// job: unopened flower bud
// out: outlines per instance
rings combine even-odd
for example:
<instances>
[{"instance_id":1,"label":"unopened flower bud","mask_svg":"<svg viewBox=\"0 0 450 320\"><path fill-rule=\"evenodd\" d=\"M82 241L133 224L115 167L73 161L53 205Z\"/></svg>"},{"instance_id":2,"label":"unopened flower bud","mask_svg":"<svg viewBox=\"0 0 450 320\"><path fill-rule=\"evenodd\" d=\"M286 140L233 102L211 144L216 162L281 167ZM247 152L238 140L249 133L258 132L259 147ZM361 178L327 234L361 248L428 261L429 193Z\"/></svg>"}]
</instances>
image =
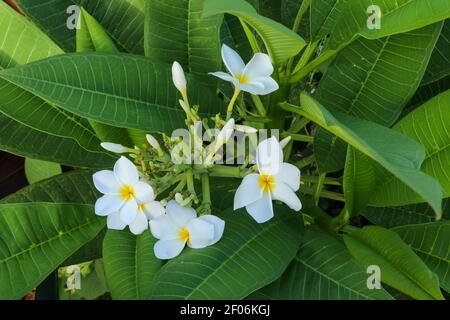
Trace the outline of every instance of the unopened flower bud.
<instances>
[{"instance_id":1,"label":"unopened flower bud","mask_svg":"<svg viewBox=\"0 0 450 320\"><path fill-rule=\"evenodd\" d=\"M280 141L280 145L282 149L283 148L287 146L287 145L291 140L291 136L289 136Z\"/></svg>"},{"instance_id":2,"label":"unopened flower bud","mask_svg":"<svg viewBox=\"0 0 450 320\"><path fill-rule=\"evenodd\" d=\"M182 67L179 63L175 61L172 66L172 76L173 82L175 86L183 95L186 94L187 86L187 84L184 72Z\"/></svg>"},{"instance_id":3,"label":"unopened flower bud","mask_svg":"<svg viewBox=\"0 0 450 320\"><path fill-rule=\"evenodd\" d=\"M129 151L129 148L127 148L122 145L114 143L107 142L103 142L102 144L101 142L101 147L106 150L111 152L120 154Z\"/></svg>"},{"instance_id":4,"label":"unopened flower bud","mask_svg":"<svg viewBox=\"0 0 450 320\"><path fill-rule=\"evenodd\" d=\"M243 125L236 125L234 126L236 131L239 131L244 133L249 134L257 133L258 131L257 129L249 126Z\"/></svg>"},{"instance_id":5,"label":"unopened flower bud","mask_svg":"<svg viewBox=\"0 0 450 320\"><path fill-rule=\"evenodd\" d=\"M146 138L148 142L153 148L158 150L159 148L160 150L160 146L158 142L155 137L150 134L148 134L147 133Z\"/></svg>"},{"instance_id":6,"label":"unopened flower bud","mask_svg":"<svg viewBox=\"0 0 450 320\"><path fill-rule=\"evenodd\" d=\"M176 193L175 196L175 201L179 204L183 203L184 200L182 195L180 193Z\"/></svg>"}]
</instances>

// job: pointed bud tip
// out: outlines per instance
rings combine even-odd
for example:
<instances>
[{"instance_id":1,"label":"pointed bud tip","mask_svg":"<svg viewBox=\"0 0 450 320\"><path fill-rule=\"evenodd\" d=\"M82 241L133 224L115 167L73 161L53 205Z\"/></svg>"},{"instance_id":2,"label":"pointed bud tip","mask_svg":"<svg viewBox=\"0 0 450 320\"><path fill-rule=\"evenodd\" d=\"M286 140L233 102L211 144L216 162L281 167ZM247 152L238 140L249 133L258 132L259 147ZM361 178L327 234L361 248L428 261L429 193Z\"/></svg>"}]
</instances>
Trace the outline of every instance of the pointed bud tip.
<instances>
[{"instance_id":1,"label":"pointed bud tip","mask_svg":"<svg viewBox=\"0 0 450 320\"><path fill-rule=\"evenodd\" d=\"M100 144L102 148L108 151L115 153L125 153L127 150L127 148L122 145L114 143L106 142L104 142Z\"/></svg>"},{"instance_id":2,"label":"pointed bud tip","mask_svg":"<svg viewBox=\"0 0 450 320\"><path fill-rule=\"evenodd\" d=\"M176 61L175 61L172 66L172 76L173 82L176 88L182 93L186 92L187 82L185 76L184 71L181 65Z\"/></svg>"}]
</instances>

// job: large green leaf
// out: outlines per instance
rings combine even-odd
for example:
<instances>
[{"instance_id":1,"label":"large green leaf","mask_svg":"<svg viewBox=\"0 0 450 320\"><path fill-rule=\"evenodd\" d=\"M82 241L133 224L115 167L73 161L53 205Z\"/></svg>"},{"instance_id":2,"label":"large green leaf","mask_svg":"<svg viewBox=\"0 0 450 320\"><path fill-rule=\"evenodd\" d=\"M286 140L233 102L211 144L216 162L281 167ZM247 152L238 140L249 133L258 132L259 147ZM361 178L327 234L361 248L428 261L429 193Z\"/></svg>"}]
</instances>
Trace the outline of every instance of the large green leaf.
<instances>
[{"instance_id":1,"label":"large green leaf","mask_svg":"<svg viewBox=\"0 0 450 320\"><path fill-rule=\"evenodd\" d=\"M100 195L93 185L92 175L95 171L81 170L77 170L68 172L34 184L26 187L15 193L1 200L0 203L22 203L37 202L60 203L83 204L93 204Z\"/></svg>"},{"instance_id":2,"label":"large green leaf","mask_svg":"<svg viewBox=\"0 0 450 320\"><path fill-rule=\"evenodd\" d=\"M153 280L157 271L161 268L163 262L155 257L153 251L153 247L156 241L148 231L138 236L134 235L129 232L121 231L108 230L103 243L103 256L107 281L113 299L125 299L127 300L146 299L149 295Z\"/></svg>"},{"instance_id":3,"label":"large green leaf","mask_svg":"<svg viewBox=\"0 0 450 320\"><path fill-rule=\"evenodd\" d=\"M174 61L178 61L183 67L185 71L197 76L200 82L205 86L216 88L216 81L207 74L221 69L220 40L220 28L222 21L222 16L218 15L205 18L201 17L204 0L148 0L146 5L145 46L146 56L153 60L170 64Z\"/></svg>"},{"instance_id":4,"label":"large green leaf","mask_svg":"<svg viewBox=\"0 0 450 320\"><path fill-rule=\"evenodd\" d=\"M306 232L297 254L295 258L280 278L268 286L256 292L257 296L276 300L280 299L305 300L356 300L365 299L384 300L393 298L384 290L368 290L367 285L368 274L356 262L350 255L341 241L330 235L312 229Z\"/></svg>"},{"instance_id":5,"label":"large green leaf","mask_svg":"<svg viewBox=\"0 0 450 320\"><path fill-rule=\"evenodd\" d=\"M432 55L428 66L424 76L422 80L422 85L429 84L445 77L446 76L450 75L450 59L448 54L450 51L450 19L447 19L444 23L440 36L437 42Z\"/></svg>"},{"instance_id":6,"label":"large green leaf","mask_svg":"<svg viewBox=\"0 0 450 320\"><path fill-rule=\"evenodd\" d=\"M443 197L450 197L450 191L450 112L448 112L448 104L450 100L450 90L438 95L410 113L394 126L394 129L415 140L425 147L426 152L426 156L421 168L424 172L436 178L440 183L443 189ZM386 199L390 199L392 195L402 189L402 183L393 177L392 179L385 181L380 185L371 200L371 204L376 206L385 203ZM410 203L416 203L421 202L419 197L415 194L407 194L402 197Z\"/></svg>"},{"instance_id":7,"label":"large green leaf","mask_svg":"<svg viewBox=\"0 0 450 320\"><path fill-rule=\"evenodd\" d=\"M51 177L62 173L62 169L60 165L56 163L52 162L43 161L29 158L25 158L25 172L28 182L32 184Z\"/></svg>"},{"instance_id":8,"label":"large green leaf","mask_svg":"<svg viewBox=\"0 0 450 320\"><path fill-rule=\"evenodd\" d=\"M0 111L9 117L25 125L42 132L61 137L73 138L83 147L92 151L100 151L99 141L86 121L75 116L50 104L21 88L1 79L0 84ZM63 53L61 49L27 19L12 9L3 2L0 2L0 23L5 26L8 31L0 34L0 42L4 44L0 50L0 69L24 64Z\"/></svg>"},{"instance_id":9,"label":"large green leaf","mask_svg":"<svg viewBox=\"0 0 450 320\"><path fill-rule=\"evenodd\" d=\"M318 128L315 133L314 138L313 147L314 145L314 154L317 165L318 171L323 174L338 171L343 168L345 162L345 158L347 146L345 142L322 128Z\"/></svg>"},{"instance_id":10,"label":"large green leaf","mask_svg":"<svg viewBox=\"0 0 450 320\"><path fill-rule=\"evenodd\" d=\"M317 41L327 36L334 28L340 16L345 5L344 0L313 0L310 5L311 7L310 30L312 41L313 42Z\"/></svg>"},{"instance_id":11,"label":"large green leaf","mask_svg":"<svg viewBox=\"0 0 450 320\"><path fill-rule=\"evenodd\" d=\"M105 221L95 216L92 205L85 205L36 203L28 204L1 204L0 210L0 299L19 299L27 292L34 288L72 254L78 250L81 246L95 237L104 226Z\"/></svg>"},{"instance_id":12,"label":"large green leaf","mask_svg":"<svg viewBox=\"0 0 450 320\"><path fill-rule=\"evenodd\" d=\"M363 211L362 215L372 222L374 224L388 228L411 224L416 224L433 222L437 219L432 208L427 204L421 203L423 204L417 204L398 207L386 207L382 208L372 207L368 207ZM442 219L450 219L450 198L443 199L443 206Z\"/></svg>"},{"instance_id":13,"label":"large green leaf","mask_svg":"<svg viewBox=\"0 0 450 320\"><path fill-rule=\"evenodd\" d=\"M440 280L441 287L450 293L450 221L440 221L431 223L415 225L410 225L398 227L393 230L399 234L402 238L423 260L433 272L437 274Z\"/></svg>"},{"instance_id":14,"label":"large green leaf","mask_svg":"<svg viewBox=\"0 0 450 320\"><path fill-rule=\"evenodd\" d=\"M96 200L101 195L94 187L92 177L93 171L82 170L78 170L65 173L31 185L1 200L0 203L33 203L37 202L56 203L81 204L94 204ZM100 258L102 254L102 244L104 236L104 232L100 232L93 240L87 243L65 261L63 265L70 265Z\"/></svg>"},{"instance_id":15,"label":"large green leaf","mask_svg":"<svg viewBox=\"0 0 450 320\"><path fill-rule=\"evenodd\" d=\"M263 40L268 51L274 63L279 64L291 57L296 55L306 44L304 40L296 33L282 25L272 20L258 14L254 8L250 4L243 0L230 0L226 1L204 0L203 17L226 13L234 15L240 18L254 28Z\"/></svg>"},{"instance_id":16,"label":"large green leaf","mask_svg":"<svg viewBox=\"0 0 450 320\"><path fill-rule=\"evenodd\" d=\"M404 183L402 191L406 194L411 191L418 194L422 199L430 204L439 216L441 213L441 208L442 190L438 182L431 177L420 171L420 167L425 157L425 152L420 144L413 140L395 131L372 122L352 117L339 112L330 112L306 93L302 93L300 99L301 107L285 104L281 105L285 109L300 114L312 120L320 126L334 134L373 160ZM403 198L402 197L394 199L401 202ZM385 206L390 205L387 202Z\"/></svg>"},{"instance_id":17,"label":"large green leaf","mask_svg":"<svg viewBox=\"0 0 450 320\"><path fill-rule=\"evenodd\" d=\"M187 249L178 257L165 264L156 275L150 297L152 299L242 299L255 290L268 284L279 277L294 257L300 243L302 228L301 218L298 214L279 206L274 206L275 217L267 223L257 224L243 209L236 212L229 210L221 215L226 224L223 238L216 244L204 249Z\"/></svg>"},{"instance_id":18,"label":"large green leaf","mask_svg":"<svg viewBox=\"0 0 450 320\"><path fill-rule=\"evenodd\" d=\"M405 116L413 110L429 100L435 96L449 89L450 89L450 75L431 83L422 85L419 87L414 95L403 110L401 117Z\"/></svg>"},{"instance_id":19,"label":"large green leaf","mask_svg":"<svg viewBox=\"0 0 450 320\"><path fill-rule=\"evenodd\" d=\"M70 16L67 12L68 7L75 5L81 5L101 23L108 31L111 36L118 44L123 51L140 54L144 52L143 48L144 30L144 0L116 0L112 1L94 0L56 0L38 3L33 0L16 0L21 9L51 37L67 51L75 51L76 45L75 41L76 35L76 30L70 30L67 26L67 20Z\"/></svg>"},{"instance_id":20,"label":"large green leaf","mask_svg":"<svg viewBox=\"0 0 450 320\"><path fill-rule=\"evenodd\" d=\"M0 72L0 76L44 98L75 114L108 124L121 127L134 128L150 131L169 131L185 126L185 115L178 103L179 94L172 82L170 66L152 62L147 58L125 54L93 53L83 53L81 54L68 54L56 57ZM213 115L223 110L221 101L215 96L203 88L194 79L189 78L189 92L191 103L201 105L200 115Z\"/></svg>"},{"instance_id":21,"label":"large green leaf","mask_svg":"<svg viewBox=\"0 0 450 320\"><path fill-rule=\"evenodd\" d=\"M365 268L372 265L380 266L381 274L381 281L410 296L417 299L444 299L439 288L439 281L437 277L411 249L396 233L390 230L379 227L371 226L367 226L344 236L344 242L353 257Z\"/></svg>"},{"instance_id":22,"label":"large green leaf","mask_svg":"<svg viewBox=\"0 0 450 320\"><path fill-rule=\"evenodd\" d=\"M392 35L403 33L418 29L450 17L450 4L446 1L424 0L400 0L396 1L374 0L360 0L356 1L346 1L347 6L343 8L343 12L334 29L328 46L333 50L341 48L352 41L359 36L369 39L377 39ZM379 7L381 12L381 24L379 29L375 28L369 28L367 23L370 16L367 12L370 5L375 5Z\"/></svg>"},{"instance_id":23,"label":"large green leaf","mask_svg":"<svg viewBox=\"0 0 450 320\"><path fill-rule=\"evenodd\" d=\"M0 113L0 149L20 156L42 160L55 162L69 166L93 168L99 168L112 167L114 161L114 157L102 151L90 151L81 147L75 140L46 134L25 126L9 118Z\"/></svg>"},{"instance_id":24,"label":"large green leaf","mask_svg":"<svg viewBox=\"0 0 450 320\"><path fill-rule=\"evenodd\" d=\"M436 24L411 32L375 40L358 39L340 52L326 72L320 83L317 93L317 100L327 107L331 111L339 111L388 126L392 125L400 114L403 108L413 95L421 81L441 29L441 24Z\"/></svg>"},{"instance_id":25,"label":"large green leaf","mask_svg":"<svg viewBox=\"0 0 450 320\"><path fill-rule=\"evenodd\" d=\"M77 52L110 52L115 53L119 52L116 46L104 29L84 8L82 8L79 19L79 29L77 30L76 37ZM143 144L145 140L145 132L135 129L126 129L99 123L93 120L89 120L90 125L94 130L96 134L101 140L121 144L125 146L132 146L133 144L139 146Z\"/></svg>"}]
</instances>

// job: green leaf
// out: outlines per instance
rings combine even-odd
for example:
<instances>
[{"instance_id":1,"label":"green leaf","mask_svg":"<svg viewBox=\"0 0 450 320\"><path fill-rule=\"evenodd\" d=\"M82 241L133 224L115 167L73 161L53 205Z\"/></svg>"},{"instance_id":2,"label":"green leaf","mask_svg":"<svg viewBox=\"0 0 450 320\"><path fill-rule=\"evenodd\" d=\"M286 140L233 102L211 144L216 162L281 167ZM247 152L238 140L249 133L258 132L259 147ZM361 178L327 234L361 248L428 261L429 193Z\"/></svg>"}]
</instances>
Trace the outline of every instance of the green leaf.
<instances>
[{"instance_id":1,"label":"green leaf","mask_svg":"<svg viewBox=\"0 0 450 320\"><path fill-rule=\"evenodd\" d=\"M77 52L107 52L118 53L119 51L102 26L82 7L79 19L79 28L76 34ZM97 136L103 141L118 143L130 147L143 144L145 140L145 132L135 129L127 129L110 126L91 120L88 121L94 130ZM130 131L135 130L135 132Z\"/></svg>"},{"instance_id":2,"label":"green leaf","mask_svg":"<svg viewBox=\"0 0 450 320\"><path fill-rule=\"evenodd\" d=\"M343 181L345 203L346 209L350 217L355 216L361 212L366 207L369 202L373 192L377 185L376 174L369 157L354 149L353 147L349 146L347 153L344 172Z\"/></svg>"},{"instance_id":3,"label":"green leaf","mask_svg":"<svg viewBox=\"0 0 450 320\"><path fill-rule=\"evenodd\" d=\"M450 59L448 56L448 52L450 52L450 21L448 18L444 23L440 36L437 42L432 55L426 71L424 76L422 80L422 85L429 84L436 81L441 79L450 74Z\"/></svg>"},{"instance_id":4,"label":"green leaf","mask_svg":"<svg viewBox=\"0 0 450 320\"><path fill-rule=\"evenodd\" d=\"M94 172L85 170L71 171L31 185L1 200L0 203L31 203L35 202L58 203L81 204L94 204L100 194L96 189L93 184L92 176ZM86 244L64 262L63 265L71 265L100 258L102 250L102 244L104 236L104 232L100 232L93 240Z\"/></svg>"},{"instance_id":5,"label":"green leaf","mask_svg":"<svg viewBox=\"0 0 450 320\"><path fill-rule=\"evenodd\" d=\"M314 154L318 169L321 174L333 172L341 170L343 168L345 161L345 151L347 148L347 144L342 140L325 130L319 127L315 132L313 146L314 144Z\"/></svg>"},{"instance_id":6,"label":"green leaf","mask_svg":"<svg viewBox=\"0 0 450 320\"><path fill-rule=\"evenodd\" d=\"M252 292L270 283L280 276L294 257L300 243L300 235L302 231L302 223L299 215L283 207L274 206L275 217L267 223L257 224L243 209L236 212L229 210L221 215L226 225L223 237L217 244L204 249L187 249L178 257L166 263L156 275L150 297L152 299L241 299L247 296Z\"/></svg>"},{"instance_id":7,"label":"green leaf","mask_svg":"<svg viewBox=\"0 0 450 320\"><path fill-rule=\"evenodd\" d=\"M27 179L30 184L33 184L40 181L62 173L62 170L60 165L56 163L52 162L43 161L29 158L25 158L25 172Z\"/></svg>"},{"instance_id":8,"label":"green leaf","mask_svg":"<svg viewBox=\"0 0 450 320\"><path fill-rule=\"evenodd\" d=\"M339 49L351 42L356 38L360 36L369 39L377 39L392 35L403 33L418 29L440 21L450 17L450 4L446 1L422 0L401 0L395 1L373 0L360 0L358 1L346 1L347 6L343 8L343 13L337 22L332 34L329 44L329 48L333 50ZM371 17L372 13L367 13L368 9L370 5L375 5L379 7L381 11L381 24L379 29L375 28L368 28L368 21Z\"/></svg>"},{"instance_id":9,"label":"green leaf","mask_svg":"<svg viewBox=\"0 0 450 320\"><path fill-rule=\"evenodd\" d=\"M441 213L441 207L442 191L439 183L431 177L420 171L420 167L425 157L425 152L420 144L413 140L393 130L368 121L356 118L337 112L330 112L306 93L302 93L300 98L301 108L286 104L281 105L285 109L300 114L310 119L325 129L334 134L374 161L404 183L403 189L404 193L412 191L418 194L422 199L430 204L439 216ZM403 198L394 199L400 202Z\"/></svg>"},{"instance_id":10,"label":"green leaf","mask_svg":"<svg viewBox=\"0 0 450 320\"><path fill-rule=\"evenodd\" d=\"M1 204L0 210L0 299L19 299L27 292L34 288L64 261L84 244L94 238L103 227L106 221L95 216L92 205L86 205L30 203L26 204Z\"/></svg>"},{"instance_id":11,"label":"green leaf","mask_svg":"<svg viewBox=\"0 0 450 320\"><path fill-rule=\"evenodd\" d=\"M310 33L311 33L312 42L315 42L321 39L326 37L334 28L345 6L344 0L312 0L311 3Z\"/></svg>"},{"instance_id":12,"label":"green leaf","mask_svg":"<svg viewBox=\"0 0 450 320\"><path fill-rule=\"evenodd\" d=\"M90 151L82 147L73 139L54 136L43 133L25 126L9 118L0 113L0 149L19 156L59 163L65 165L77 167L100 168L112 167L115 158L105 152Z\"/></svg>"},{"instance_id":13,"label":"green leaf","mask_svg":"<svg viewBox=\"0 0 450 320\"><path fill-rule=\"evenodd\" d=\"M42 132L61 137L73 138L83 147L92 151L101 151L98 140L87 122L50 104L17 86L0 79L0 111L9 117L25 125ZM0 6L0 22L5 24L7 32L0 33L0 41L3 45L0 57L0 69L27 63L63 53L61 49L27 19L2 2Z\"/></svg>"},{"instance_id":14,"label":"green leaf","mask_svg":"<svg viewBox=\"0 0 450 320\"><path fill-rule=\"evenodd\" d=\"M171 64L177 60L183 67L186 72L197 76L200 82L206 87L216 89L217 82L208 75L208 73L220 70L222 65L220 51L221 46L220 39L220 28L222 21L222 16L214 16L206 18L201 17L204 0L148 0L146 4L145 47L146 56L155 61Z\"/></svg>"},{"instance_id":15,"label":"green leaf","mask_svg":"<svg viewBox=\"0 0 450 320\"><path fill-rule=\"evenodd\" d=\"M162 131L167 132L185 126L185 115L178 103L179 94L172 82L170 66L152 62L146 58L124 54L96 53L84 53L80 54L68 54L56 57L0 72L0 76L61 107L80 116L89 118L110 125L121 127L142 129L148 131ZM194 79L189 78L188 90L192 104L199 104L201 108L200 116L211 116L223 110L223 103L214 95L203 88Z\"/></svg>"},{"instance_id":16,"label":"green leaf","mask_svg":"<svg viewBox=\"0 0 450 320\"><path fill-rule=\"evenodd\" d=\"M12 8L2 1L0 4L0 24L3 30L0 34L0 43L2 43L0 54L0 66L7 68L22 64L25 64L31 61L35 61L55 55L64 53L55 43L32 23Z\"/></svg>"},{"instance_id":17,"label":"green leaf","mask_svg":"<svg viewBox=\"0 0 450 320\"><path fill-rule=\"evenodd\" d=\"M33 0L16 0L22 10L53 39L64 49L70 52L75 51L76 45L76 30L70 30L67 26L67 21L71 14L67 13L68 7L75 5L82 6L104 26L110 35L120 47L124 51L139 54L143 54L144 24L144 0L116 0L112 1L94 0L54 0L50 2L38 3Z\"/></svg>"},{"instance_id":18,"label":"green leaf","mask_svg":"<svg viewBox=\"0 0 450 320\"><path fill-rule=\"evenodd\" d=\"M402 226L392 229L400 235L400 236L416 253L439 278L441 287L448 292L450 292L450 221L441 221L426 224Z\"/></svg>"},{"instance_id":19,"label":"green leaf","mask_svg":"<svg viewBox=\"0 0 450 320\"><path fill-rule=\"evenodd\" d=\"M410 296L417 299L435 299L442 300L444 299L440 291L438 278L411 249L395 232L380 227L372 226L367 226L344 236L344 242L353 257L365 268L371 265L378 265L381 271L381 281Z\"/></svg>"},{"instance_id":20,"label":"green leaf","mask_svg":"<svg viewBox=\"0 0 450 320\"><path fill-rule=\"evenodd\" d=\"M368 274L356 262L348 252L342 242L332 236L310 228L306 232L296 256L287 269L279 279L258 291L257 294L275 300L356 300L365 299L376 300L389 300L393 298L384 290L368 290L367 285Z\"/></svg>"},{"instance_id":21,"label":"green leaf","mask_svg":"<svg viewBox=\"0 0 450 320\"><path fill-rule=\"evenodd\" d=\"M161 268L163 262L155 257L153 251L153 247L156 241L148 231L138 236L134 235L129 232L121 231L108 230L103 243L103 256L107 281L113 299L124 299L128 300L145 299L148 297L156 272Z\"/></svg>"},{"instance_id":22,"label":"green leaf","mask_svg":"<svg viewBox=\"0 0 450 320\"><path fill-rule=\"evenodd\" d=\"M234 15L243 20L256 30L259 35L262 39L272 59L275 64L280 64L289 58L296 55L307 44L298 34L278 23L272 20L258 14L254 8L250 4L243 0L230 0L226 1L204 0L203 16L206 17L214 15L226 13Z\"/></svg>"},{"instance_id":23,"label":"green leaf","mask_svg":"<svg viewBox=\"0 0 450 320\"><path fill-rule=\"evenodd\" d=\"M93 204L100 195L93 185L92 176L95 171L81 170L75 170L51 178L26 187L15 193L1 200L0 203L22 203L37 202L60 203L83 204Z\"/></svg>"},{"instance_id":24,"label":"green leaf","mask_svg":"<svg viewBox=\"0 0 450 320\"><path fill-rule=\"evenodd\" d=\"M374 224L388 228L411 224L416 224L433 222L437 219L432 208L427 204L423 203L421 204L417 204L398 207L387 207L383 208L371 207L367 207L362 214L365 217ZM450 219L450 198L448 198L443 200L443 208L442 219Z\"/></svg>"},{"instance_id":25,"label":"green leaf","mask_svg":"<svg viewBox=\"0 0 450 320\"><path fill-rule=\"evenodd\" d=\"M426 150L426 155L421 170L431 176L435 177L440 183L443 189L443 197L450 197L450 147L449 143L450 139L450 114L448 111L448 103L450 100L450 89L430 100L420 107L411 112L395 125L394 129L415 140L421 144ZM383 181L371 199L371 204L375 206L379 206L384 203L402 188L402 183L394 178L387 181ZM410 193L402 194L405 204L422 202L420 197L415 194Z\"/></svg>"},{"instance_id":26,"label":"green leaf","mask_svg":"<svg viewBox=\"0 0 450 320\"><path fill-rule=\"evenodd\" d=\"M420 83L440 32L441 24L436 24L412 32L374 40L359 39L341 51L327 70L319 85L317 93L317 100L324 105L331 111L338 111L387 126L392 125L397 119L406 103L410 100Z\"/></svg>"},{"instance_id":27,"label":"green leaf","mask_svg":"<svg viewBox=\"0 0 450 320\"><path fill-rule=\"evenodd\" d=\"M430 99L439 94L449 89L448 83L450 83L450 75L447 76L434 82L428 84L422 85L418 88L412 99L409 101L407 106L403 109L402 113L401 118L409 113Z\"/></svg>"}]
</instances>

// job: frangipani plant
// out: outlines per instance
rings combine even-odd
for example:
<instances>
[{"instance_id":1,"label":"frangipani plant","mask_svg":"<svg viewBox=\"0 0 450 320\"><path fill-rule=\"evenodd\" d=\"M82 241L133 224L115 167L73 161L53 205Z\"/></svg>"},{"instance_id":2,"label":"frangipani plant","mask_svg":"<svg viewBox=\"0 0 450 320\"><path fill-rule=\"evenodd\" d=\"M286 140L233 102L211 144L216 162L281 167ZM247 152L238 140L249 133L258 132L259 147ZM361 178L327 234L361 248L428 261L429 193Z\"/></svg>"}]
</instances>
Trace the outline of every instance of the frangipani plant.
<instances>
[{"instance_id":1,"label":"frangipani plant","mask_svg":"<svg viewBox=\"0 0 450 320\"><path fill-rule=\"evenodd\" d=\"M169 7L165 1L80 0L75 8L70 0L58 0L35 6L31 0L17 0L20 13L0 0L0 84L0 149L26 158L29 186L0 201L0 299L18 299L42 283L46 277L59 269L63 279L73 279L75 270L83 270L81 281L92 281L93 267L107 285L83 298L105 295L114 299L235 299L270 297L274 299L444 299L449 291L449 212L450 124L448 79L450 66L447 58L450 8L445 0L365 1L318 1L171 0ZM73 287L61 290L61 298L78 293Z\"/></svg>"}]
</instances>

